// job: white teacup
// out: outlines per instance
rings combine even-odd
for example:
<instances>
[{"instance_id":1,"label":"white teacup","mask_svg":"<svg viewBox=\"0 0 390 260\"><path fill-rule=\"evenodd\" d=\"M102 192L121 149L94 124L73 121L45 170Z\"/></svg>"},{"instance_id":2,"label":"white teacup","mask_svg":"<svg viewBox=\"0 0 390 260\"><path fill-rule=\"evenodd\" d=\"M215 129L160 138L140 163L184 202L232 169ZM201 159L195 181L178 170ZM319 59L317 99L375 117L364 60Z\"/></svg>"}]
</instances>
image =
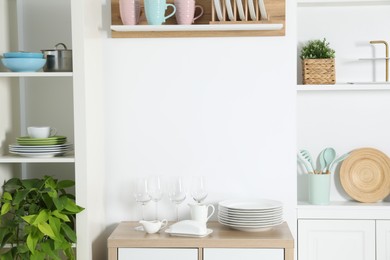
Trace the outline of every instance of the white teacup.
<instances>
[{"instance_id":1,"label":"white teacup","mask_svg":"<svg viewBox=\"0 0 390 260\"><path fill-rule=\"evenodd\" d=\"M32 138L47 138L51 136L54 136L57 132L57 130L48 126L41 126L39 127L35 126L31 126L27 128L28 135Z\"/></svg>"},{"instance_id":2,"label":"white teacup","mask_svg":"<svg viewBox=\"0 0 390 260\"><path fill-rule=\"evenodd\" d=\"M143 225L144 231L145 231L150 234L156 233L167 226L168 222L168 221L164 219L164 220L160 221L158 220L152 221L148 221L142 220L138 222Z\"/></svg>"},{"instance_id":3,"label":"white teacup","mask_svg":"<svg viewBox=\"0 0 390 260\"><path fill-rule=\"evenodd\" d=\"M208 205L204 204L188 204L190 208L191 220L194 220L206 223L214 213L215 211L215 207L211 204ZM210 207L212 209L210 214L209 215L209 211Z\"/></svg>"}]
</instances>

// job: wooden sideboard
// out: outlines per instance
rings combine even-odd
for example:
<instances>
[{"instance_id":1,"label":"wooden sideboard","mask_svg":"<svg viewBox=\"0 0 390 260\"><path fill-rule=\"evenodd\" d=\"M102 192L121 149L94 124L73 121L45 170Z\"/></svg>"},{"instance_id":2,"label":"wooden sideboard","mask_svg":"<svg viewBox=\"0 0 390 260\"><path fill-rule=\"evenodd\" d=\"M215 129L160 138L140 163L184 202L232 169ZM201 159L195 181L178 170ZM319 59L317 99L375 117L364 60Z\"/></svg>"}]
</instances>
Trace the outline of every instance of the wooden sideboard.
<instances>
[{"instance_id":1,"label":"wooden sideboard","mask_svg":"<svg viewBox=\"0 0 390 260\"><path fill-rule=\"evenodd\" d=\"M264 256L266 259L289 260L294 260L294 240L286 222L267 231L261 232L245 232L231 229L222 225L217 222L209 222L207 227L214 231L208 236L201 238L171 236L163 231L155 234L147 234L144 232L136 231L133 227L139 226L138 222L121 222L109 237L107 242L108 248L109 260L126 260L131 258L133 260L158 259L203 260L238 259L237 255L242 259L250 260L258 259Z\"/></svg>"}]
</instances>

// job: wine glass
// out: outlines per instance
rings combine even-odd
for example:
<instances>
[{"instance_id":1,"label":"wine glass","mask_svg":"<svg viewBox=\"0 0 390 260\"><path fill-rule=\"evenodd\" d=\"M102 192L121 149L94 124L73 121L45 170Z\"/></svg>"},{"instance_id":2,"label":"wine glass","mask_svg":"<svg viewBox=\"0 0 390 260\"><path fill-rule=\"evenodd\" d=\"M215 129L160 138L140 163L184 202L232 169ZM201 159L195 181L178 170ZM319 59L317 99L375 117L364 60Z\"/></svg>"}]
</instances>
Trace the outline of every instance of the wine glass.
<instances>
[{"instance_id":1,"label":"wine glass","mask_svg":"<svg viewBox=\"0 0 390 260\"><path fill-rule=\"evenodd\" d=\"M174 177L176 178L171 179L170 184L169 182L168 193L169 198L174 204L175 202L176 214L176 221L180 220L179 219L179 206L186 198L186 193L184 185L182 178L178 177Z\"/></svg>"},{"instance_id":2,"label":"wine glass","mask_svg":"<svg viewBox=\"0 0 390 260\"><path fill-rule=\"evenodd\" d=\"M147 203L151 200L151 197L148 192L147 181L147 179L145 178L137 178L135 183L134 192L135 201L141 204L141 208L142 220L146 220L144 218L144 208Z\"/></svg>"},{"instance_id":3,"label":"wine glass","mask_svg":"<svg viewBox=\"0 0 390 260\"><path fill-rule=\"evenodd\" d=\"M208 192L206 188L205 181L204 177L202 176L195 176L197 177L193 177L191 187L191 195L194 200L198 203L202 203L206 198L208 196Z\"/></svg>"},{"instance_id":4,"label":"wine glass","mask_svg":"<svg viewBox=\"0 0 390 260\"><path fill-rule=\"evenodd\" d=\"M158 220L158 202L162 199L163 193L161 182L161 177L159 176L152 176L148 178L147 182L148 194L150 195L151 199L151 200L155 202L155 219Z\"/></svg>"}]
</instances>

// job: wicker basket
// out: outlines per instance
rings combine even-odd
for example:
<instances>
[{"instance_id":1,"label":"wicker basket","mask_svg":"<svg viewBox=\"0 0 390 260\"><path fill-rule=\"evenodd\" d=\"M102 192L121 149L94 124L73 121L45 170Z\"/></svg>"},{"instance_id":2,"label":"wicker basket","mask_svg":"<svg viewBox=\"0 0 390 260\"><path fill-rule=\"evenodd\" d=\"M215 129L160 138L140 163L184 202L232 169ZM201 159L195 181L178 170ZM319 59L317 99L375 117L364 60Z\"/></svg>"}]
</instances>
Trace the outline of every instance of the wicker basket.
<instances>
[{"instance_id":1,"label":"wicker basket","mask_svg":"<svg viewBox=\"0 0 390 260\"><path fill-rule=\"evenodd\" d=\"M335 59L305 59L302 61L303 79L303 84L335 84Z\"/></svg>"}]
</instances>

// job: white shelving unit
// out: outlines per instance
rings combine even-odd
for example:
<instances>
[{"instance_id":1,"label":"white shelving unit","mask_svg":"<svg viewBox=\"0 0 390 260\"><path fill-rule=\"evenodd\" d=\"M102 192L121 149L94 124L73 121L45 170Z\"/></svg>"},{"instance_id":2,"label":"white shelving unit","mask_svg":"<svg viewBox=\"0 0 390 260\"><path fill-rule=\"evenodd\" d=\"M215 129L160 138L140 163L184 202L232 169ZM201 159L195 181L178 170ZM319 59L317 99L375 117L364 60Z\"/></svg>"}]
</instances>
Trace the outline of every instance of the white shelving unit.
<instances>
[{"instance_id":1,"label":"white shelving unit","mask_svg":"<svg viewBox=\"0 0 390 260\"><path fill-rule=\"evenodd\" d=\"M385 82L380 82L382 83L373 83L369 84L365 83L355 83L351 84L347 83L331 85L297 85L297 92L310 91L379 91L385 91L390 90L390 81L389 83Z\"/></svg>"},{"instance_id":2,"label":"white shelving unit","mask_svg":"<svg viewBox=\"0 0 390 260\"><path fill-rule=\"evenodd\" d=\"M70 72L0 72L0 77L51 77L72 77L74 73Z\"/></svg>"},{"instance_id":3,"label":"white shelving unit","mask_svg":"<svg viewBox=\"0 0 390 260\"><path fill-rule=\"evenodd\" d=\"M4 155L0 157L0 163L74 163L75 161L74 154L69 154L62 156L58 157L46 158L35 158L23 157L15 155Z\"/></svg>"}]
</instances>

